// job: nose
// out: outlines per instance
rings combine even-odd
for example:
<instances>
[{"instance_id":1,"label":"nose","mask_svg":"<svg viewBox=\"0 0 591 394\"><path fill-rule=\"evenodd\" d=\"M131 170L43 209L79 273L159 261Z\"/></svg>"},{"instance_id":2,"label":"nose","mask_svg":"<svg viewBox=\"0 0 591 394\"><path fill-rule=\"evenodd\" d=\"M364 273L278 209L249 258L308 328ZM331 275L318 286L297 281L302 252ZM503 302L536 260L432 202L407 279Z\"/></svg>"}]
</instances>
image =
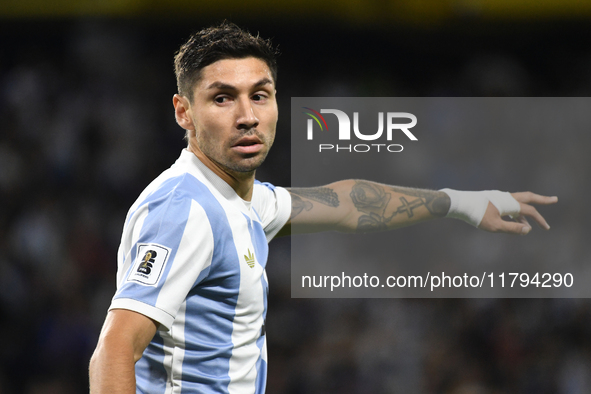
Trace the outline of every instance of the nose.
<instances>
[{"instance_id":1,"label":"nose","mask_svg":"<svg viewBox=\"0 0 591 394\"><path fill-rule=\"evenodd\" d=\"M254 109L249 99L239 100L237 108L236 125L238 129L248 130L255 128L259 125L259 120L254 112Z\"/></svg>"}]
</instances>

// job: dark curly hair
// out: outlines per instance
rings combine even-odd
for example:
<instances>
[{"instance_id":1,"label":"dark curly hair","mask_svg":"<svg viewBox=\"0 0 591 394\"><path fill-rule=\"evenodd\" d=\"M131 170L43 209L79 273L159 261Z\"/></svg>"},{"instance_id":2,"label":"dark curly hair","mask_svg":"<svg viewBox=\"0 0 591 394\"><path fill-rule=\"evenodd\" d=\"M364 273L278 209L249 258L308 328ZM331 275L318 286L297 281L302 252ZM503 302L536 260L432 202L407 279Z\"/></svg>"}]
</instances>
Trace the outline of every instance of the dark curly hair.
<instances>
[{"instance_id":1,"label":"dark curly hair","mask_svg":"<svg viewBox=\"0 0 591 394\"><path fill-rule=\"evenodd\" d=\"M278 52L273 46L270 40L261 38L257 35L256 37L232 23L225 21L219 25L207 28L195 33L183 44L175 55L174 63L177 82L178 93L192 101L194 87L201 77L201 69L217 61L225 59L238 59L253 57L263 60L270 69L274 82L277 82L277 69L276 56Z\"/></svg>"}]
</instances>

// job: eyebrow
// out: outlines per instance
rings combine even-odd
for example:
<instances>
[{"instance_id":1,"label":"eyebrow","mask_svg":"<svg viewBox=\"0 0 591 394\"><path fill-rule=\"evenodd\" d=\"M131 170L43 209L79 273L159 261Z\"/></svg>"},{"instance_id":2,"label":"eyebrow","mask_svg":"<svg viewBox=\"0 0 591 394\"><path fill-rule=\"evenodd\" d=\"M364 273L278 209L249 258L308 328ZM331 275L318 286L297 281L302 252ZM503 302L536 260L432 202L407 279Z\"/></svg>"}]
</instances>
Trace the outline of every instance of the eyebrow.
<instances>
[{"instance_id":1,"label":"eyebrow","mask_svg":"<svg viewBox=\"0 0 591 394\"><path fill-rule=\"evenodd\" d=\"M235 86L221 82L217 81L209 85L206 89L211 89L232 90L238 90ZM254 84L253 83L253 87L261 87L265 85L270 84L272 85L274 83L268 78L263 78Z\"/></svg>"}]
</instances>

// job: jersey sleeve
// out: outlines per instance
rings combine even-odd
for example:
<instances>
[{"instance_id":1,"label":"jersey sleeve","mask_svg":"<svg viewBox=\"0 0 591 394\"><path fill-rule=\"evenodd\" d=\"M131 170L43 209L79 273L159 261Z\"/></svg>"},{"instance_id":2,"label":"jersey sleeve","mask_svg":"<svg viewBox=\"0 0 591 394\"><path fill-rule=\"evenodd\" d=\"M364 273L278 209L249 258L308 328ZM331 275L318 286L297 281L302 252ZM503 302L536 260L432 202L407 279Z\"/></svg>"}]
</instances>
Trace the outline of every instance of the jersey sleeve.
<instances>
[{"instance_id":1,"label":"jersey sleeve","mask_svg":"<svg viewBox=\"0 0 591 394\"><path fill-rule=\"evenodd\" d=\"M162 196L155 195L137 209L130 217L124 231L119 256L119 269L117 281L117 291L109 309L126 309L138 312L156 321L169 330L178 311L192 287L209 274L213 251L213 236L208 218L201 205L178 190L174 190Z\"/></svg>"},{"instance_id":2,"label":"jersey sleeve","mask_svg":"<svg viewBox=\"0 0 591 394\"><path fill-rule=\"evenodd\" d=\"M286 223L289 219L291 214L291 197L288 191L284 188L274 186L268 183L263 183L256 181L254 187L252 202L253 202L253 207L259 216L267 238L267 242L270 242Z\"/></svg>"}]
</instances>

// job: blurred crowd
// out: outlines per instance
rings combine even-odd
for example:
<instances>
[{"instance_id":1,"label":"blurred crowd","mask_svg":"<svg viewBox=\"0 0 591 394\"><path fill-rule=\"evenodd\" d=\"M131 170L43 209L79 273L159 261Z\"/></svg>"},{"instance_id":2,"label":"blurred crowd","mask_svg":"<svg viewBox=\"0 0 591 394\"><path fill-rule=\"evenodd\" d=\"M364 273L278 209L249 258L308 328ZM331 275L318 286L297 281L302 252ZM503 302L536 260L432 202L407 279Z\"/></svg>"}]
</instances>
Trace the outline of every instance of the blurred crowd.
<instances>
[{"instance_id":1,"label":"blurred crowd","mask_svg":"<svg viewBox=\"0 0 591 394\"><path fill-rule=\"evenodd\" d=\"M171 164L184 146L183 132L175 123L170 99L175 92L171 58L184 37L199 26L175 26L94 21L13 23L0 27L0 297L0 393L79 393L87 390L87 366L115 288L116 252L127 209L150 180ZM583 299L338 299L334 300L290 299L289 239L273 240L268 267L271 294L268 318L269 393L305 394L326 393L443 393L454 394L547 393L574 394L591 392L591 302ZM362 49L364 40L375 39L376 32L331 31L332 37L318 35L320 46L329 41L348 43L334 48L336 59L325 59L326 47L310 52L292 30L275 26L260 34L275 37L283 54L279 60L280 130L289 130L289 96L585 96L591 91L591 53L587 49L556 44L568 63L536 47L522 54L517 43L503 36L490 35L488 51L467 40L468 51L453 50L445 35L419 33L407 38L414 46L404 44L406 37L382 32L378 44L361 54L347 51L347 45ZM566 233L564 241L566 259L589 259L583 226L589 221L583 195L575 199L577 182L556 173L578 210L563 225L573 225L578 234ZM280 185L289 185L289 136L285 131L257 178ZM589 173L585 159L589 130L580 130L581 140L571 140L561 152L563 160L583 159L576 166L583 175ZM353 74L341 65L346 61L360 70ZM390 43L398 55L388 55ZM420 48L430 48L431 58Z\"/></svg>"}]
</instances>

